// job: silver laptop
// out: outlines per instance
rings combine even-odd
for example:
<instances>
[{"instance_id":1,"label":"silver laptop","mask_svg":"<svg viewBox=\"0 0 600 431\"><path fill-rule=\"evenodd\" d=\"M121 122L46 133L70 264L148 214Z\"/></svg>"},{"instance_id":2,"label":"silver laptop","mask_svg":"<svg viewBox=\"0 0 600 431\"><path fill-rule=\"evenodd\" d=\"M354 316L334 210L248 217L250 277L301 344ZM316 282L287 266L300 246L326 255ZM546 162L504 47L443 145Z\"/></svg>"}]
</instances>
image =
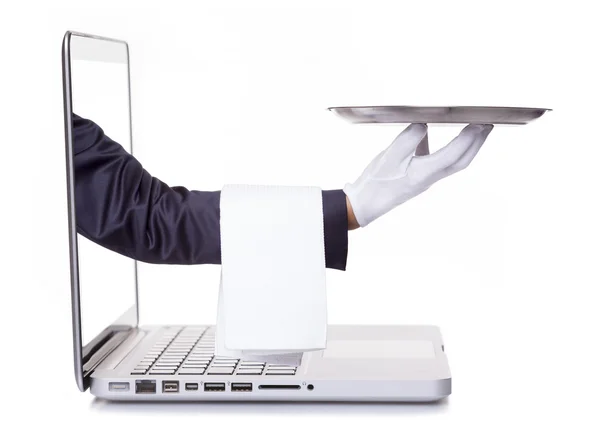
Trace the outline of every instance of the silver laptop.
<instances>
[{"instance_id":1,"label":"silver laptop","mask_svg":"<svg viewBox=\"0 0 600 431\"><path fill-rule=\"evenodd\" d=\"M327 348L322 351L305 353L297 364L289 365L214 356L215 327L205 324L190 326L138 326L137 262L94 244L77 232L72 120L74 113L93 120L103 127L106 134L132 153L129 51L127 42L68 31L63 40L63 80L67 169L74 356L76 382L81 392L89 389L97 397L114 400L163 401L365 401L426 402L440 400L451 393L451 379L440 331L435 326L329 326Z\"/></svg>"}]
</instances>

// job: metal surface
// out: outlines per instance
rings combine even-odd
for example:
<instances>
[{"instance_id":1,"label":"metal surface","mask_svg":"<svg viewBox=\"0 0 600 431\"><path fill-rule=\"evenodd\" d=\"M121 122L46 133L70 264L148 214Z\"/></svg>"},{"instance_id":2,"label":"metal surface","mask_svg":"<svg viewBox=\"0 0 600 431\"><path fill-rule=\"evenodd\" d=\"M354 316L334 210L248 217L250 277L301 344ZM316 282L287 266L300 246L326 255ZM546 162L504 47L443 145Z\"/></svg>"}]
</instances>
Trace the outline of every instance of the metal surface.
<instances>
[{"instance_id":1,"label":"metal surface","mask_svg":"<svg viewBox=\"0 0 600 431\"><path fill-rule=\"evenodd\" d=\"M81 322L79 289L79 278L76 221L75 217L73 153L72 144L73 140L72 129L72 105L71 82L70 47L71 32L67 32L63 38L62 61L62 70L65 138L66 142L67 186L67 193L69 240L71 285L72 313L73 341L74 366L75 376L78 387L82 392L86 389L83 372Z\"/></svg>"},{"instance_id":2,"label":"metal surface","mask_svg":"<svg viewBox=\"0 0 600 431\"><path fill-rule=\"evenodd\" d=\"M434 123L443 124L447 123L524 125L540 117L551 109L539 108L505 107L477 106L453 106L449 107L417 106L350 106L346 107L332 107L328 108L349 122L357 124L372 123Z\"/></svg>"}]
</instances>

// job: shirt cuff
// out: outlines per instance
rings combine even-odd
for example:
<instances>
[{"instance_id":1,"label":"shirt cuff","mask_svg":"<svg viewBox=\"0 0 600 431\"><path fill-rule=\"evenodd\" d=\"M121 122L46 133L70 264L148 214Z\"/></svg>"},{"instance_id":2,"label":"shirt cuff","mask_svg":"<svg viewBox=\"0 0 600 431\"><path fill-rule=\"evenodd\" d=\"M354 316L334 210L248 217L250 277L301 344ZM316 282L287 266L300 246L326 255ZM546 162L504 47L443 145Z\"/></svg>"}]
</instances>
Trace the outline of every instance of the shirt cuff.
<instances>
[{"instance_id":1,"label":"shirt cuff","mask_svg":"<svg viewBox=\"0 0 600 431\"><path fill-rule=\"evenodd\" d=\"M324 222L324 232L325 254L326 267L341 270L345 270L346 266L348 249L348 222L347 213L346 196L343 190L322 190Z\"/></svg>"}]
</instances>

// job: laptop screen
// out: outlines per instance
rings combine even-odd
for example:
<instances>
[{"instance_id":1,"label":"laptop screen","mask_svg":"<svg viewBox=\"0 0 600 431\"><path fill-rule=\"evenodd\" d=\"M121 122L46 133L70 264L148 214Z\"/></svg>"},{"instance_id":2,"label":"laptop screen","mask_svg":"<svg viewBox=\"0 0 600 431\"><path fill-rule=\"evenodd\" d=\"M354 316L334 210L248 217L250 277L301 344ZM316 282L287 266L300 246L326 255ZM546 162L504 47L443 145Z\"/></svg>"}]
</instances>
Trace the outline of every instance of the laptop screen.
<instances>
[{"instance_id":1,"label":"laptop screen","mask_svg":"<svg viewBox=\"0 0 600 431\"><path fill-rule=\"evenodd\" d=\"M78 289L80 345L83 367L96 346L114 331L137 325L135 261L98 245L85 237L76 219L85 217L87 221L102 223L101 209L106 207L108 202L89 203L91 199L104 199L102 194L95 195L91 181L110 182L115 180L104 176L101 172L93 172L94 166L84 165L80 162L90 149L75 140L82 135L72 128L71 139L66 142L73 147L68 167L73 188L69 190L69 202L77 211L70 211L71 234L76 226L77 234L71 237L72 267L75 277L73 288ZM121 42L71 34L65 64L70 64L70 69L64 67L70 81L71 119L81 117L92 121L102 128L104 134L121 145L126 151L131 152L129 69L127 44ZM74 315L76 309L77 295L74 294ZM76 201L77 196L87 198ZM65 109L69 108L66 102Z\"/></svg>"}]
</instances>

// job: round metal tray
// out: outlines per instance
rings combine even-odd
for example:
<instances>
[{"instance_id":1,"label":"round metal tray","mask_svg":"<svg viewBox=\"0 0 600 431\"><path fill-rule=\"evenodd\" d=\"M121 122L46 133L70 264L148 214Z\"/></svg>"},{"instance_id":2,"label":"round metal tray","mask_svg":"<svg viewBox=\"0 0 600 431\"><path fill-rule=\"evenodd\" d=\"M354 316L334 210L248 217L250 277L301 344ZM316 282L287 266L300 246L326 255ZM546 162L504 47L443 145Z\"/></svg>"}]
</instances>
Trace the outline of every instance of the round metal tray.
<instances>
[{"instance_id":1,"label":"round metal tray","mask_svg":"<svg viewBox=\"0 0 600 431\"><path fill-rule=\"evenodd\" d=\"M345 107L330 107L329 109L351 123L457 123L524 125L538 118L551 109L539 108L507 107L477 106L451 106L447 107L419 106L349 106Z\"/></svg>"}]
</instances>

